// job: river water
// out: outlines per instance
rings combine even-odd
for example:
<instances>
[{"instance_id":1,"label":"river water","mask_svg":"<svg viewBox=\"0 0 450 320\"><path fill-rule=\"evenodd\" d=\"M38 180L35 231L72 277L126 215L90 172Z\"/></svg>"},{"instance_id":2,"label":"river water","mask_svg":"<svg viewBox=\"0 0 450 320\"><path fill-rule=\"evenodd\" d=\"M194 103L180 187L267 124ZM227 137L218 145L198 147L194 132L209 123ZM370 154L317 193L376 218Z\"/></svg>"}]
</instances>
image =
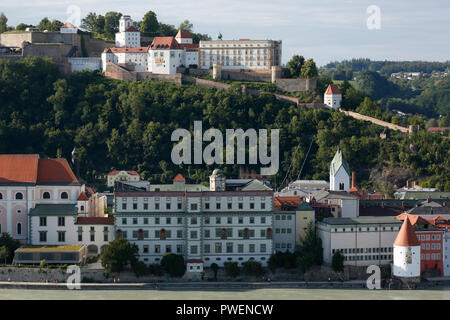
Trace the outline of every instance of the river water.
<instances>
[{"instance_id":1,"label":"river water","mask_svg":"<svg viewBox=\"0 0 450 320\"><path fill-rule=\"evenodd\" d=\"M391 290L345 289L261 289L239 290L149 290L76 290L20 289L0 289L0 300L85 300L204 300L350 300L441 300L450 300L450 287L441 287L436 289L426 290Z\"/></svg>"}]
</instances>

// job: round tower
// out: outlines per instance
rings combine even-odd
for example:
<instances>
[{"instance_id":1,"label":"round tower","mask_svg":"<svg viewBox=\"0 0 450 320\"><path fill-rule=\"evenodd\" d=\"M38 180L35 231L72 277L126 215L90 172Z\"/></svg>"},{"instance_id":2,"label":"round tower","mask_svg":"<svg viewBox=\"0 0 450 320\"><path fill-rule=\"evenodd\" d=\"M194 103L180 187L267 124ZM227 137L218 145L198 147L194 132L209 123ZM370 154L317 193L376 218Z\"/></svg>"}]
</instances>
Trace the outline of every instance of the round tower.
<instances>
[{"instance_id":1,"label":"round tower","mask_svg":"<svg viewBox=\"0 0 450 320\"><path fill-rule=\"evenodd\" d=\"M393 245L393 276L400 279L403 282L410 282L414 283L420 281L420 243L409 220L407 215L405 215L405 219L401 228Z\"/></svg>"}]
</instances>

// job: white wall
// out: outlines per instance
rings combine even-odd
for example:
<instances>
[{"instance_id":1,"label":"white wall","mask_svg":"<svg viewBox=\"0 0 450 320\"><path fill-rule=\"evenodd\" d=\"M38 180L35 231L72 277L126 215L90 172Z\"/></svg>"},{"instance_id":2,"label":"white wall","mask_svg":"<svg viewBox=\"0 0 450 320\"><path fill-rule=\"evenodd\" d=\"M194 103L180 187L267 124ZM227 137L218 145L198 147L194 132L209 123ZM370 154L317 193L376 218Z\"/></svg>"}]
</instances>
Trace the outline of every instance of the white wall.
<instances>
[{"instance_id":1,"label":"white wall","mask_svg":"<svg viewBox=\"0 0 450 320\"><path fill-rule=\"evenodd\" d=\"M420 276L420 246L410 247L394 246L394 254L393 271L393 275L399 277L416 277ZM407 263L406 255L411 254L411 264Z\"/></svg>"},{"instance_id":2,"label":"white wall","mask_svg":"<svg viewBox=\"0 0 450 320\"><path fill-rule=\"evenodd\" d=\"M350 186L350 177L345 170L343 166L341 166L335 175L330 175L330 190L335 191L344 191L349 192ZM344 190L339 190L339 185L340 183L344 183Z\"/></svg>"}]
</instances>

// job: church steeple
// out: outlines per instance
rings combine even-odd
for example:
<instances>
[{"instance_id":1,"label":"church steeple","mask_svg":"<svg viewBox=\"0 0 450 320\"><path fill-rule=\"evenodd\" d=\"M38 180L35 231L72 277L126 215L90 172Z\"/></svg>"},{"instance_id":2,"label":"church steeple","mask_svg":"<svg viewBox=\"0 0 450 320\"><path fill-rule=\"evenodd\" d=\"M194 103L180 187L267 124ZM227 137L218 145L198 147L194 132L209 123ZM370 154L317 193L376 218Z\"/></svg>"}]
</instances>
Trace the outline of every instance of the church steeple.
<instances>
[{"instance_id":1,"label":"church steeple","mask_svg":"<svg viewBox=\"0 0 450 320\"><path fill-rule=\"evenodd\" d=\"M350 167L343 154L339 147L338 148L330 165L330 190L335 191L349 191L350 187L350 178L351 172Z\"/></svg>"}]
</instances>

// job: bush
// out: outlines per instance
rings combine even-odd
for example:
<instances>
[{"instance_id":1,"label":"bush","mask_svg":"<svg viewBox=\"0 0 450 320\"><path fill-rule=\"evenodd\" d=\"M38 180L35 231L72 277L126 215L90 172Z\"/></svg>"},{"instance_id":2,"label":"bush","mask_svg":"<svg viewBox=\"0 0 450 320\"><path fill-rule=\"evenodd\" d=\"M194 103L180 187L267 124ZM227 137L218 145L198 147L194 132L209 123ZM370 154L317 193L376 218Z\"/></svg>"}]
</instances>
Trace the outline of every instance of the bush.
<instances>
[{"instance_id":1,"label":"bush","mask_svg":"<svg viewBox=\"0 0 450 320\"><path fill-rule=\"evenodd\" d=\"M226 274L229 276L234 278L240 275L240 269L237 262L226 262L224 263Z\"/></svg>"},{"instance_id":2,"label":"bush","mask_svg":"<svg viewBox=\"0 0 450 320\"><path fill-rule=\"evenodd\" d=\"M185 268L184 259L182 255L178 255L173 253L166 253L168 254L164 254L161 261L161 265L164 271L170 275L170 276L179 277L183 276L185 272Z\"/></svg>"},{"instance_id":3,"label":"bush","mask_svg":"<svg viewBox=\"0 0 450 320\"><path fill-rule=\"evenodd\" d=\"M245 275L250 276L261 276L265 274L265 272L263 268L261 263L256 261L248 261L243 263L243 271Z\"/></svg>"},{"instance_id":4,"label":"bush","mask_svg":"<svg viewBox=\"0 0 450 320\"><path fill-rule=\"evenodd\" d=\"M145 276L149 271L146 264L145 263L141 261L138 261L132 265L133 272L135 273L136 277L138 277Z\"/></svg>"},{"instance_id":5,"label":"bush","mask_svg":"<svg viewBox=\"0 0 450 320\"><path fill-rule=\"evenodd\" d=\"M45 268L47 265L47 263L45 259L43 259L40 263L39 267L41 268Z\"/></svg>"},{"instance_id":6,"label":"bush","mask_svg":"<svg viewBox=\"0 0 450 320\"><path fill-rule=\"evenodd\" d=\"M217 274L219 267L216 263L212 263L210 267L213 270L214 274L214 281L217 281Z\"/></svg>"},{"instance_id":7,"label":"bush","mask_svg":"<svg viewBox=\"0 0 450 320\"><path fill-rule=\"evenodd\" d=\"M150 264L149 266L149 270L152 275L159 276L163 276L164 274L164 270L160 264Z\"/></svg>"},{"instance_id":8,"label":"bush","mask_svg":"<svg viewBox=\"0 0 450 320\"><path fill-rule=\"evenodd\" d=\"M334 271L338 272L342 272L344 269L344 257L340 251L341 250L339 250L335 252L332 258L332 267Z\"/></svg>"}]
</instances>

